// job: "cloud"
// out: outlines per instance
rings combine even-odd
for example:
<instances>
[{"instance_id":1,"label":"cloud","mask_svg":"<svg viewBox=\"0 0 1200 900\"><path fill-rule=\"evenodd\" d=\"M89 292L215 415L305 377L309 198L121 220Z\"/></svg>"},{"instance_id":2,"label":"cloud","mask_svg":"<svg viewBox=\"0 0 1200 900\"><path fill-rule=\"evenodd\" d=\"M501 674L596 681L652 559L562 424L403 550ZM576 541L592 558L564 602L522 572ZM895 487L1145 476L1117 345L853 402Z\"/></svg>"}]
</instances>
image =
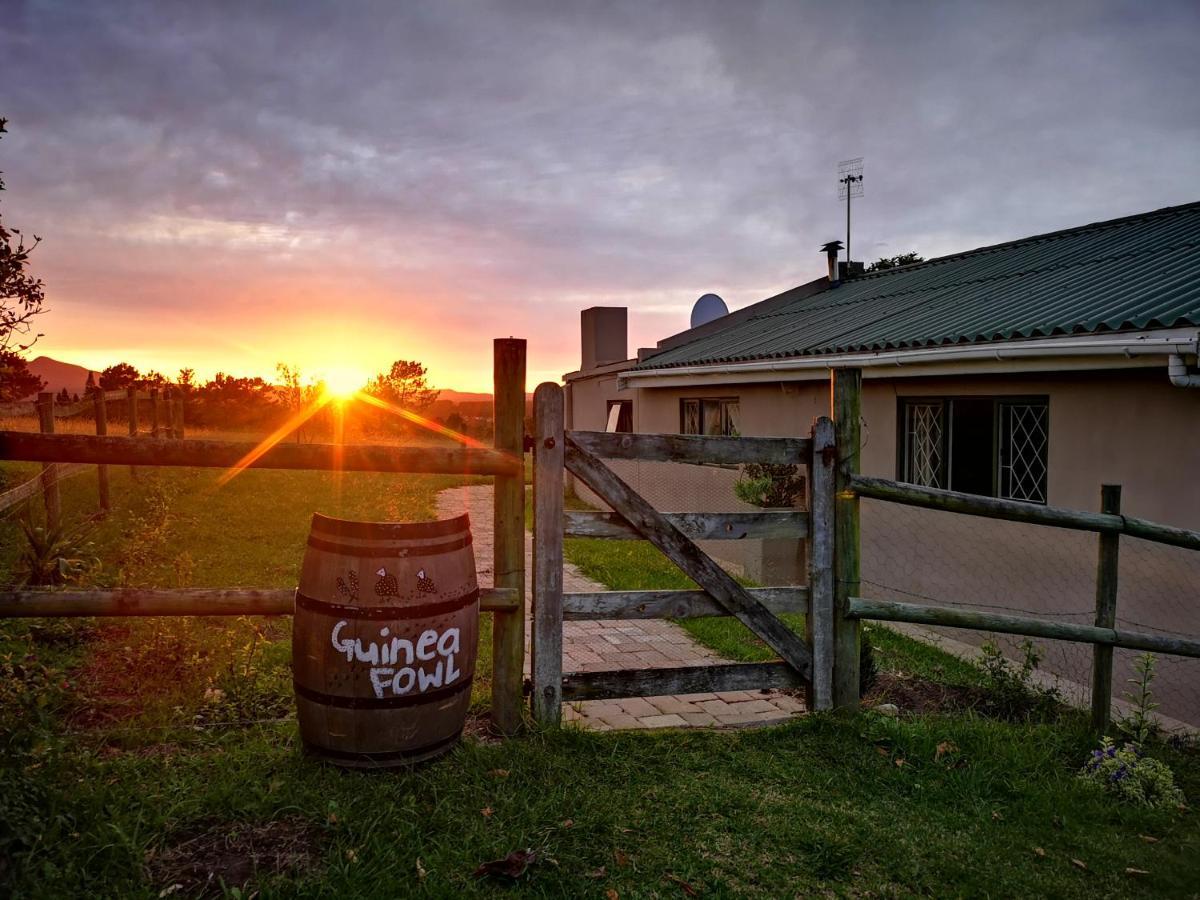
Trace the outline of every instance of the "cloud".
<instances>
[{"instance_id":1,"label":"cloud","mask_svg":"<svg viewBox=\"0 0 1200 900\"><path fill-rule=\"evenodd\" d=\"M1194 52L1200 14L1192 3L1160 4L1151 18L1131 4L492 3L76 4L26 2L0 36L0 67L11 134L0 146L9 187L4 216L47 237L37 262L56 310L45 319L46 353L60 346L103 355L97 319L169 309L212 330L235 329L241 337L229 352L165 340L156 354L205 370L204 353L260 370L285 353L272 322L286 308L314 330L339 318L390 336L395 355L435 359L441 379L467 388L487 385L487 340L507 333L529 336L532 369L544 377L575 368L579 302L631 303L635 343L647 344L683 325L693 297L713 289L737 306L821 274L818 246L845 230L833 180L839 158L866 156L866 197L855 209L854 247L939 253L1195 199L1200 187L1200 60Z\"/></svg>"}]
</instances>

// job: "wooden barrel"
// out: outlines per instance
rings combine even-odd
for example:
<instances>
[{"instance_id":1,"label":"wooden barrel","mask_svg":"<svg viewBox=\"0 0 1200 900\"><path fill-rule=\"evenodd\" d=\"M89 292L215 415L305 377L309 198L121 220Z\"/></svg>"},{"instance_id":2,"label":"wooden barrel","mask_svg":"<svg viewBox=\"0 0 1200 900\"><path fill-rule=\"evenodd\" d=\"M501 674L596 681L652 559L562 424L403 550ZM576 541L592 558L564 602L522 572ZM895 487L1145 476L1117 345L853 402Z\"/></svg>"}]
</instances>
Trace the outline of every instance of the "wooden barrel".
<instances>
[{"instance_id":1,"label":"wooden barrel","mask_svg":"<svg viewBox=\"0 0 1200 900\"><path fill-rule=\"evenodd\" d=\"M468 516L417 524L347 522L316 514L313 519L296 598L293 640L293 673L301 737L308 752L343 766L371 768L407 765L434 757L448 750L460 736L470 701L478 634L478 589Z\"/></svg>"}]
</instances>

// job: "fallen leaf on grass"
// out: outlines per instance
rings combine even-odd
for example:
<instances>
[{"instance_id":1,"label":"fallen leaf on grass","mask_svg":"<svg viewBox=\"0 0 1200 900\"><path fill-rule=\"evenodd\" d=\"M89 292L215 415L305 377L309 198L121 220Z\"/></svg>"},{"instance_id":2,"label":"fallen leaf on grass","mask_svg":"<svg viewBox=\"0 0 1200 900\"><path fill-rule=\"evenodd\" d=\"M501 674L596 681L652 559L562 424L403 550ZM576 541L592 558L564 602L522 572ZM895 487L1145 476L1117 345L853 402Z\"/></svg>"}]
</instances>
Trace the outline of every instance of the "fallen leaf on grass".
<instances>
[{"instance_id":1,"label":"fallen leaf on grass","mask_svg":"<svg viewBox=\"0 0 1200 900\"><path fill-rule=\"evenodd\" d=\"M1139 835L1140 839L1145 842L1151 844L1159 842L1160 839L1149 835L1141 834L1143 835Z\"/></svg>"},{"instance_id":2,"label":"fallen leaf on grass","mask_svg":"<svg viewBox=\"0 0 1200 900\"><path fill-rule=\"evenodd\" d=\"M482 863L473 873L474 877L497 876L516 880L524 874L530 865L537 861L537 854L531 849L527 849L511 851L505 858Z\"/></svg>"},{"instance_id":3,"label":"fallen leaf on grass","mask_svg":"<svg viewBox=\"0 0 1200 900\"><path fill-rule=\"evenodd\" d=\"M1041 858L1046 858L1046 852L1043 848L1039 847L1035 847L1033 850L1034 854Z\"/></svg>"},{"instance_id":4,"label":"fallen leaf on grass","mask_svg":"<svg viewBox=\"0 0 1200 900\"><path fill-rule=\"evenodd\" d=\"M992 820L996 821L1000 821L1004 819L1003 814L998 810L993 810L991 814Z\"/></svg>"},{"instance_id":5,"label":"fallen leaf on grass","mask_svg":"<svg viewBox=\"0 0 1200 900\"><path fill-rule=\"evenodd\" d=\"M356 850L352 848L350 848L345 851L345 856L348 862L357 862L358 858Z\"/></svg>"},{"instance_id":6,"label":"fallen leaf on grass","mask_svg":"<svg viewBox=\"0 0 1200 900\"><path fill-rule=\"evenodd\" d=\"M940 760L944 755L957 753L959 750L958 746L952 741L942 741L937 745L935 753L935 761Z\"/></svg>"},{"instance_id":7,"label":"fallen leaf on grass","mask_svg":"<svg viewBox=\"0 0 1200 900\"><path fill-rule=\"evenodd\" d=\"M587 877L594 879L601 879L606 877L606 866L603 865L588 873Z\"/></svg>"},{"instance_id":8,"label":"fallen leaf on grass","mask_svg":"<svg viewBox=\"0 0 1200 900\"><path fill-rule=\"evenodd\" d=\"M570 828L574 825L574 821L571 819L567 819L562 822L560 827L565 828Z\"/></svg>"},{"instance_id":9,"label":"fallen leaf on grass","mask_svg":"<svg viewBox=\"0 0 1200 900\"><path fill-rule=\"evenodd\" d=\"M416 873L419 881L424 881L427 876L427 871L424 867L420 858L417 858L416 863Z\"/></svg>"},{"instance_id":10,"label":"fallen leaf on grass","mask_svg":"<svg viewBox=\"0 0 1200 900\"><path fill-rule=\"evenodd\" d=\"M605 891L606 900L619 900L619 894L614 888L610 888Z\"/></svg>"},{"instance_id":11,"label":"fallen leaf on grass","mask_svg":"<svg viewBox=\"0 0 1200 900\"><path fill-rule=\"evenodd\" d=\"M895 767L901 768L906 765L906 760L903 758L898 758L894 761Z\"/></svg>"},{"instance_id":12,"label":"fallen leaf on grass","mask_svg":"<svg viewBox=\"0 0 1200 900\"><path fill-rule=\"evenodd\" d=\"M1130 867L1125 868L1125 874L1135 876L1144 876L1152 874L1147 870Z\"/></svg>"},{"instance_id":13,"label":"fallen leaf on grass","mask_svg":"<svg viewBox=\"0 0 1200 900\"><path fill-rule=\"evenodd\" d=\"M480 810L481 814L486 818L490 818L493 814L493 809L489 806L483 808Z\"/></svg>"},{"instance_id":14,"label":"fallen leaf on grass","mask_svg":"<svg viewBox=\"0 0 1200 900\"><path fill-rule=\"evenodd\" d=\"M493 769L488 772L489 775L496 778L507 778L511 771L504 769Z\"/></svg>"},{"instance_id":15,"label":"fallen leaf on grass","mask_svg":"<svg viewBox=\"0 0 1200 900\"><path fill-rule=\"evenodd\" d=\"M628 863L628 855L622 850L618 848L613 851L614 860L617 866L625 867Z\"/></svg>"},{"instance_id":16,"label":"fallen leaf on grass","mask_svg":"<svg viewBox=\"0 0 1200 900\"><path fill-rule=\"evenodd\" d=\"M1079 869L1087 871L1088 867L1086 863L1081 860L1075 858L1071 858L1070 863Z\"/></svg>"},{"instance_id":17,"label":"fallen leaf on grass","mask_svg":"<svg viewBox=\"0 0 1200 900\"><path fill-rule=\"evenodd\" d=\"M692 897L698 896L699 892L695 887L685 880L669 873L665 876L668 880L680 886L683 891L687 896Z\"/></svg>"}]
</instances>

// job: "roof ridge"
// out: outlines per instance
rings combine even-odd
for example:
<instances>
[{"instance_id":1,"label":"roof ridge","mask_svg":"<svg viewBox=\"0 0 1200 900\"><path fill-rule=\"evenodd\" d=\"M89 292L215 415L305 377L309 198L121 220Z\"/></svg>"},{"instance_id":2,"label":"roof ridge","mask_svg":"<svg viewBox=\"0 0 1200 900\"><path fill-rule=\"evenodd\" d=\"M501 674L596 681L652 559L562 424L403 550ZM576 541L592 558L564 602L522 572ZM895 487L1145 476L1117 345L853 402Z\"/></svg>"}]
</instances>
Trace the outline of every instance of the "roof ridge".
<instances>
[{"instance_id":1,"label":"roof ridge","mask_svg":"<svg viewBox=\"0 0 1200 900\"><path fill-rule=\"evenodd\" d=\"M888 276L961 259L979 254L1012 248L1023 244L1059 238L1118 226L1135 221L1161 217L1200 209L1200 200L1192 202L1066 228L1023 237L953 253L911 264L863 274L847 280L845 284L858 283L867 280L877 280Z\"/></svg>"}]
</instances>

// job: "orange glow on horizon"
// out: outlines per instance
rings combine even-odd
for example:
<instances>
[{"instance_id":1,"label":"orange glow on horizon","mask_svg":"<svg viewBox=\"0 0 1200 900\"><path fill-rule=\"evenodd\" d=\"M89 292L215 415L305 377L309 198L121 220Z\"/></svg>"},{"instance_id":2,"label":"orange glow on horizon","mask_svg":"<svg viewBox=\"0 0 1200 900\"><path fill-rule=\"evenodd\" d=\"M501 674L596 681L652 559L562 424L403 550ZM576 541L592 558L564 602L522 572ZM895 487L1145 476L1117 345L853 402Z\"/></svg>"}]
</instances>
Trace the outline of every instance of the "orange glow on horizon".
<instances>
[{"instance_id":1,"label":"orange glow on horizon","mask_svg":"<svg viewBox=\"0 0 1200 900\"><path fill-rule=\"evenodd\" d=\"M341 463L345 432L345 406L348 401L353 400L387 411L430 431L472 448L487 448L486 444L418 414L382 400L361 390L353 390L344 395L336 393L327 387L321 397L306 407L297 411L222 475L218 480L218 486L224 486L322 409L331 404L335 405L334 428L335 477L340 477L342 470Z\"/></svg>"}]
</instances>

